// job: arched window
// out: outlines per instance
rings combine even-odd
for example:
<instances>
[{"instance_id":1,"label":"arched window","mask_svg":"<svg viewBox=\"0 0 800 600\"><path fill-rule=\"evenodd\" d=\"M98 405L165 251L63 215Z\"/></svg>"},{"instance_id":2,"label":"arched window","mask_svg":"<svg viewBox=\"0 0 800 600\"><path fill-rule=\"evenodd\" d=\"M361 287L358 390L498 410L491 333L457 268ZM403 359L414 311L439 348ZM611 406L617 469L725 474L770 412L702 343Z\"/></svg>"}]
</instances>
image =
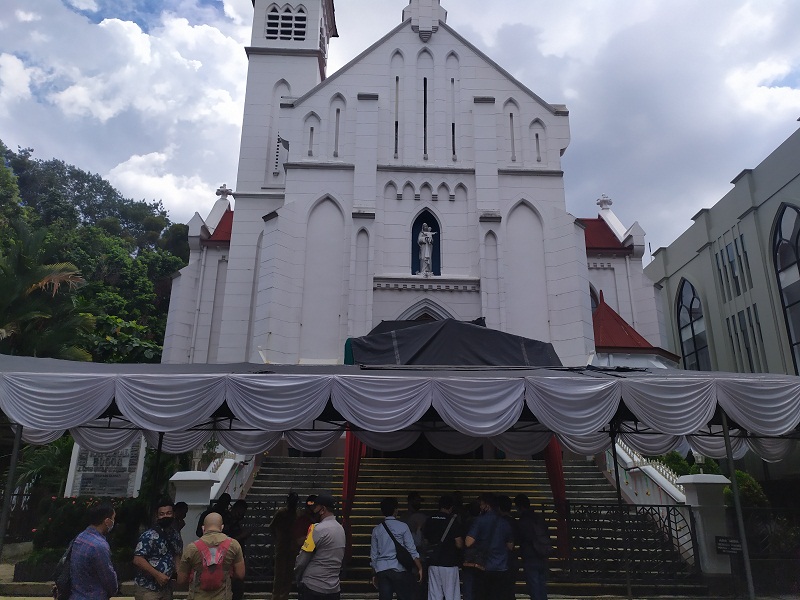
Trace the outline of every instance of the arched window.
<instances>
[{"instance_id":1,"label":"arched window","mask_svg":"<svg viewBox=\"0 0 800 600\"><path fill-rule=\"evenodd\" d=\"M796 207L787 205L782 209L777 218L773 243L773 256L789 338L796 374L800 363L800 214L800 210Z\"/></svg>"},{"instance_id":2,"label":"arched window","mask_svg":"<svg viewBox=\"0 0 800 600\"><path fill-rule=\"evenodd\" d=\"M430 229L432 236L431 257L431 271L433 275L437 276L441 275L441 251L440 228L438 221L431 212L426 209L424 209L415 220L412 226L411 237L411 273L415 275L422 273L422 267L420 257L420 247L419 240L423 225L426 224Z\"/></svg>"},{"instance_id":3,"label":"arched window","mask_svg":"<svg viewBox=\"0 0 800 600\"><path fill-rule=\"evenodd\" d=\"M706 328L703 313L702 303L696 290L691 283L684 279L680 283L678 294L677 316L680 335L682 356L685 370L711 370L711 366Z\"/></svg>"}]
</instances>

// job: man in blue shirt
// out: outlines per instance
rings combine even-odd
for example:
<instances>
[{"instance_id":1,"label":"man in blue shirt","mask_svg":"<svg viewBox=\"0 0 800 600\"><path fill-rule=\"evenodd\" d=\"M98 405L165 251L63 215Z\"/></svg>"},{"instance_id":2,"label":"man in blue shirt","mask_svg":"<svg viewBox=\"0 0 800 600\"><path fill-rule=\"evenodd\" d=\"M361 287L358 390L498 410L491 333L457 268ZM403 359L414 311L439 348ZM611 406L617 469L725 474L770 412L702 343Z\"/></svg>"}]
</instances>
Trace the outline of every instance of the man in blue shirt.
<instances>
[{"instance_id":1,"label":"man in blue shirt","mask_svg":"<svg viewBox=\"0 0 800 600\"><path fill-rule=\"evenodd\" d=\"M397 519L398 503L396 498L384 498L381 502L381 511L384 517L383 521L373 529L371 541L371 566L375 574L372 581L379 593L379 600L391 600L396 593L397 600L414 600L414 580L412 574L401 565L397 558L397 552L393 538L409 552L414 560L418 573L417 582L421 583L423 575L422 565L408 525Z\"/></svg>"},{"instance_id":2,"label":"man in blue shirt","mask_svg":"<svg viewBox=\"0 0 800 600\"><path fill-rule=\"evenodd\" d=\"M112 565L110 548L106 537L113 527L115 520L115 510L109 503L102 503L92 507L89 511L90 526L76 537L72 544L70 559L70 573L72 585L71 600L107 600L118 591L117 575Z\"/></svg>"},{"instance_id":3,"label":"man in blue shirt","mask_svg":"<svg viewBox=\"0 0 800 600\"><path fill-rule=\"evenodd\" d=\"M498 598L507 598L513 591L513 587L509 588L511 579L507 573L510 567L509 562L509 553L514 547L513 533L510 524L498 514L498 504L496 496L492 494L483 494L479 499L481 514L474 522L465 540L465 546L469 548L475 545L485 550L486 559L484 571L478 571L475 583L475 600L494 600Z\"/></svg>"},{"instance_id":4,"label":"man in blue shirt","mask_svg":"<svg viewBox=\"0 0 800 600\"><path fill-rule=\"evenodd\" d=\"M172 577L176 572L176 565L183 551L182 536L172 527L174 520L172 500L166 499L159 502L156 514L156 525L142 533L135 548L133 563L138 570L134 580L134 596L136 600L172 600L173 590Z\"/></svg>"}]
</instances>

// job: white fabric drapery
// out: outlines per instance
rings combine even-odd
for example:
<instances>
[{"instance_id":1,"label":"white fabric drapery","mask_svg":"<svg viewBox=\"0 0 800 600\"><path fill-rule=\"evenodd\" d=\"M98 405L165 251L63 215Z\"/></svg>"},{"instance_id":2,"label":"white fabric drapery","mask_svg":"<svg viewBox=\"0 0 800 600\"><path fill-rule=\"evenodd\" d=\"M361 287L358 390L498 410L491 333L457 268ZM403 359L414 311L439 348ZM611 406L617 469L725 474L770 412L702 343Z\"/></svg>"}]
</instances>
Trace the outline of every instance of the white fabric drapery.
<instances>
[{"instance_id":1,"label":"white fabric drapery","mask_svg":"<svg viewBox=\"0 0 800 600\"><path fill-rule=\"evenodd\" d=\"M164 433L163 450L181 453L204 443L214 431L226 448L248 454L271 449L282 437L299 450L316 451L338 440L344 423L310 426L330 405L368 445L389 450L408 446L417 439L426 414L432 407L449 429L429 429L423 432L434 446L452 454L469 452L487 438L510 454L530 454L541 450L554 433L567 449L585 454L600 452L609 446L608 424L622 401L641 426L619 432L626 443L646 455L689 446L708 457L725 456L721 436L709 437L709 422L719 406L749 435L732 440L737 456L750 449L773 461L788 454L795 441L769 439L793 433L800 423L800 378L774 375L754 376L678 372L669 376L633 373L613 378L600 373L578 374L516 375L512 369L499 376L448 374L298 374L269 373L264 375L215 373L144 374L3 372L0 378L0 407L12 423L22 424L25 441L44 444L69 429L83 447L102 452L117 448L139 430L156 446L159 432ZM535 430L514 431L526 406L538 422ZM213 423L212 418L224 405L233 417ZM115 400L118 413L105 432L106 415Z\"/></svg>"}]
</instances>

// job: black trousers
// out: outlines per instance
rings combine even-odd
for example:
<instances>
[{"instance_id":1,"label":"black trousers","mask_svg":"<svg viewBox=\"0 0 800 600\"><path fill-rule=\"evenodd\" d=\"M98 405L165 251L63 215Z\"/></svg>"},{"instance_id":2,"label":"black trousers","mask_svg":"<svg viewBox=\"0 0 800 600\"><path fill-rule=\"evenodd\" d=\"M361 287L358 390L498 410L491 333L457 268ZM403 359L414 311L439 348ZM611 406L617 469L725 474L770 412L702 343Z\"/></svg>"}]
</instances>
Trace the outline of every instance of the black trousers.
<instances>
[{"instance_id":1,"label":"black trousers","mask_svg":"<svg viewBox=\"0 0 800 600\"><path fill-rule=\"evenodd\" d=\"M477 571L475 585L475 600L504 600L512 596L514 592L514 584L509 576L508 571Z\"/></svg>"},{"instance_id":2,"label":"black trousers","mask_svg":"<svg viewBox=\"0 0 800 600\"><path fill-rule=\"evenodd\" d=\"M341 592L327 593L322 593L311 590L306 587L301 585L298 591L298 600L340 600L341 596Z\"/></svg>"}]
</instances>

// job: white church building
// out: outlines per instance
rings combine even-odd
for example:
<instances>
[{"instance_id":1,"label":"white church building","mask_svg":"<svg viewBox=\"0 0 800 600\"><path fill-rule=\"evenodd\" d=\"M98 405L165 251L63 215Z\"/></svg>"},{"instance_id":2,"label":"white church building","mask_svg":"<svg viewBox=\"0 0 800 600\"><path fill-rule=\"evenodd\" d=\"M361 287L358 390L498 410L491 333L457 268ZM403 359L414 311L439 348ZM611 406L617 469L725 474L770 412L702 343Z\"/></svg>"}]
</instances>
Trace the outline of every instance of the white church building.
<instances>
[{"instance_id":1,"label":"white church building","mask_svg":"<svg viewBox=\"0 0 800 600\"><path fill-rule=\"evenodd\" d=\"M645 234L637 224L625 228L610 209L611 200L600 198L598 216L581 220L567 213L561 159L571 141L567 107L545 101L447 25L447 14L437 0L412 0L403 10L400 24L334 74L326 74L328 44L337 34L333 0L254 0L254 15L237 183L233 191L222 186L211 214L190 220L191 261L174 280L163 358L168 363L263 362L297 364L342 363L346 338L365 335L381 321L452 318L467 321L484 317L487 327L552 343L564 365L578 366L593 362L595 349L592 308L600 297L653 346L663 345L653 284L641 273Z\"/></svg>"}]
</instances>

